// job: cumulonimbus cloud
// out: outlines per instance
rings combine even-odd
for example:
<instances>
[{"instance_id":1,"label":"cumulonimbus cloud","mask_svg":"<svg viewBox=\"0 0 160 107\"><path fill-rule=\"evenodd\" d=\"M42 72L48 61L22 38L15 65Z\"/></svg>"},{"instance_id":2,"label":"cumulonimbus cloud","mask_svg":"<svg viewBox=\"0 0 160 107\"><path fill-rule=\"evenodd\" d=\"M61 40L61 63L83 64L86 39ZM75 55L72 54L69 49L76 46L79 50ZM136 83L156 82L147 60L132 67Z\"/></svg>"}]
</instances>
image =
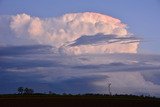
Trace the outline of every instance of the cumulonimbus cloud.
<instances>
[{"instance_id":1,"label":"cumulonimbus cloud","mask_svg":"<svg viewBox=\"0 0 160 107\"><path fill-rule=\"evenodd\" d=\"M31 41L35 43L49 45L54 46L57 50L57 52L69 54L83 54L110 53L137 53L137 50L139 42L137 39L136 41L131 39L127 40L130 42L125 42L123 38L129 38L131 37L129 32L128 32L126 28L127 26L120 21L119 19L113 18L109 16L100 14L98 13L87 12L83 13L76 13L66 14L60 17L52 18L45 18L33 17L29 15L25 14L19 14L14 16L10 16L10 18L8 18L8 25L0 25L3 27L0 27L0 31L4 32L8 31L3 29L9 29L7 30L12 33L10 35L14 35L14 36L18 42L25 43L20 41L26 41L27 44L31 42ZM95 43L89 44L75 45L77 46L70 45L79 39L83 36L88 36L95 37L92 39L98 39L94 36L98 34L101 34L107 37L114 35L115 37L110 39L110 41L115 41L116 37L117 38L121 39L117 42L110 42L110 43L103 41L104 42L100 44ZM0 33L1 39L0 43L2 43L7 39L2 39L5 38L10 34L4 35L7 33L2 33L1 35ZM0 23L3 23L4 18L0 18ZM14 44L19 44L16 42L14 42Z\"/></svg>"}]
</instances>

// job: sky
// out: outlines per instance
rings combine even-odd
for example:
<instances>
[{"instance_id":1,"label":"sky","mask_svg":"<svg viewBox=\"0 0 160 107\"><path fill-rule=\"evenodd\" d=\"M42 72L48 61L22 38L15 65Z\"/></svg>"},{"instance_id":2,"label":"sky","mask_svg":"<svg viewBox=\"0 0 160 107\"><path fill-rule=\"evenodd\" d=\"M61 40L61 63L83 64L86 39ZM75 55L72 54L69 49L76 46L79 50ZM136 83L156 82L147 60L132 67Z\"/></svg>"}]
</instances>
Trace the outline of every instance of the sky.
<instances>
[{"instance_id":1,"label":"sky","mask_svg":"<svg viewBox=\"0 0 160 107\"><path fill-rule=\"evenodd\" d=\"M58 93L71 93L75 94L80 93L102 93L108 94L107 85L111 82L111 92L114 94L128 94L160 96L160 50L159 48L160 44L159 40L160 30L159 31L160 25L160 0L90 0L66 0L28 0L24 1L20 0L0 0L0 82L0 93L15 93L17 87L22 86L32 88L36 90L36 92L47 92L52 91Z\"/></svg>"},{"instance_id":2,"label":"sky","mask_svg":"<svg viewBox=\"0 0 160 107\"><path fill-rule=\"evenodd\" d=\"M149 1L143 0L140 1L136 0L135 1L129 0L123 0L119 1L115 0L100 0L102 1L94 0L90 1L82 0L78 1L72 0L67 1L63 0L49 0L43 1L45 0L39 0L38 2L35 0L30 0L24 1L18 0L14 0L14 2L9 0L1 0L0 3L0 15L14 15L22 13L25 13L34 16L46 18L51 17L61 16L67 13L86 12L96 12L105 14L122 20L122 22L127 24L129 28L129 31L135 34L135 36L141 39L141 44L139 48L139 52L142 53L151 53L156 54L160 53L160 50L158 49L160 36L160 31L158 30L160 26L160 22L158 21L160 18L160 14L159 12L160 8L160 4L159 0L147 0Z\"/></svg>"}]
</instances>

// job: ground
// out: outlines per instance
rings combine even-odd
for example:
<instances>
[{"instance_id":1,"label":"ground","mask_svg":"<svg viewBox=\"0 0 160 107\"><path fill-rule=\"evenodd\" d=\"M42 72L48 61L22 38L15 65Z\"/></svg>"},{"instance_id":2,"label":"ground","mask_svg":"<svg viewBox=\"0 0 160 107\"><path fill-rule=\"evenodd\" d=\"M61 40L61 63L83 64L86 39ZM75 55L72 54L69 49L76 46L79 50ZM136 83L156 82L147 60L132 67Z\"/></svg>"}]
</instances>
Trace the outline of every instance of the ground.
<instances>
[{"instance_id":1,"label":"ground","mask_svg":"<svg viewBox=\"0 0 160 107\"><path fill-rule=\"evenodd\" d=\"M160 99L151 97L147 97L129 96L119 96L121 95L113 96L95 95L1 95L0 98L0 107L40 107L38 106L47 107L51 107L49 106L56 107L160 107Z\"/></svg>"}]
</instances>

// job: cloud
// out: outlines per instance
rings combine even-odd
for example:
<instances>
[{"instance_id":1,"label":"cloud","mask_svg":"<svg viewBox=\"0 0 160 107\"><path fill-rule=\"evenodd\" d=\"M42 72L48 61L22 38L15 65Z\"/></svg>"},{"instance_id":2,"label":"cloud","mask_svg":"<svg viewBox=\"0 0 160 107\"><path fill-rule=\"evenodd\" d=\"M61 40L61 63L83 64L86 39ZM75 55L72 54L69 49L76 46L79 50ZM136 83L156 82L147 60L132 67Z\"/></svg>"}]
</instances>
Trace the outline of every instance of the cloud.
<instances>
[{"instance_id":1,"label":"cloud","mask_svg":"<svg viewBox=\"0 0 160 107\"><path fill-rule=\"evenodd\" d=\"M25 14L18 14L14 16L1 16L0 19L0 23L3 23L1 27L0 26L1 35L0 33L1 38L0 43L7 44L16 45L37 44L50 45L56 48L57 52L58 53L75 55L82 54L97 54L97 52L104 53L137 53L137 49L138 47L139 41L133 41L131 38L131 34L126 30L127 26L120 21L119 19L113 18L109 16L97 13L87 12L83 13L74 13L66 14L60 17L47 18L43 18L35 17ZM84 44L80 46L76 46L72 47L68 44L72 44L75 41L77 41L84 36L90 36L94 38L95 40L100 38L96 38L96 34L101 34L105 36L106 38L110 38L111 36L111 40L106 41L104 41L104 43L93 45L93 43L89 44ZM125 39L123 38L128 38L127 42L121 41ZM89 37L84 39L90 40ZM4 19L7 23L4 24ZM117 42L114 42L115 38ZM13 41L11 42L6 42L8 41ZM107 41L110 41L110 45L109 42ZM5 38L8 37L7 39Z\"/></svg>"},{"instance_id":2,"label":"cloud","mask_svg":"<svg viewBox=\"0 0 160 107\"><path fill-rule=\"evenodd\" d=\"M130 54L113 54L87 55L67 56L63 56L52 53L52 46L34 45L32 46L10 46L0 47L0 79L1 83L0 86L5 88L0 89L0 93L15 92L17 90L11 91L14 86L15 90L18 86L22 86L31 87L39 91L39 87L42 86L44 89L39 92L50 91L48 90L61 93L65 92L72 93L86 93L90 92L97 93L108 93L107 88L107 81L109 81L113 84L111 85L112 93L127 94L136 94L140 95L142 94L149 95L160 96L159 92L160 86L160 81L159 77L160 73L160 55L152 55ZM8 87L8 90L3 89ZM9 86L11 84L12 88Z\"/></svg>"},{"instance_id":3,"label":"cloud","mask_svg":"<svg viewBox=\"0 0 160 107\"><path fill-rule=\"evenodd\" d=\"M111 82L112 86L111 84L111 90L114 94L116 93L120 94L121 93L126 94L124 93L133 94L139 94L150 95L150 94L155 96L159 96L160 95L159 93L160 85L156 84L153 83L153 82L145 80L143 76L140 72L120 72L112 73L114 72L110 72L108 73L104 73L103 77L105 75L109 76L107 77L109 78L102 80L101 80L94 82L95 85L104 87L108 84L107 83Z\"/></svg>"},{"instance_id":4,"label":"cloud","mask_svg":"<svg viewBox=\"0 0 160 107\"><path fill-rule=\"evenodd\" d=\"M22 46L24 45L20 46L1 46L0 49L0 54L1 58L3 56L15 56L24 55L22 56L27 55L32 54L30 55L38 54L51 53L52 49L52 46L42 45L32 45L26 46L28 45Z\"/></svg>"},{"instance_id":5,"label":"cloud","mask_svg":"<svg viewBox=\"0 0 160 107\"><path fill-rule=\"evenodd\" d=\"M159 78L160 72L160 56L156 55L132 54L137 53L137 49L140 41L128 32L127 26L118 19L97 13L85 12L87 13L74 13L66 14L60 17L46 18L35 17L25 14L20 14L13 16L0 16L0 79L1 83L0 86L5 88L0 89L0 92L5 93L11 91L4 89L11 86L16 88L25 84L26 87L32 87L36 90L42 89L38 87L42 86L44 90L41 90L41 92L48 90L61 93L65 92L74 93L86 93L90 91L97 93L106 93L107 80L113 83L111 88L113 93L136 94L147 94L159 96L160 82ZM10 84L7 87L6 84ZM62 55L67 54L68 56Z\"/></svg>"},{"instance_id":6,"label":"cloud","mask_svg":"<svg viewBox=\"0 0 160 107\"><path fill-rule=\"evenodd\" d=\"M76 40L72 43L68 45L63 46L60 48L60 52L68 54L90 54L90 53L94 54L113 53L137 53L137 49L139 44L139 40L131 36L123 37L119 37L116 35L109 35L97 34L95 35L86 35L82 36Z\"/></svg>"}]
</instances>

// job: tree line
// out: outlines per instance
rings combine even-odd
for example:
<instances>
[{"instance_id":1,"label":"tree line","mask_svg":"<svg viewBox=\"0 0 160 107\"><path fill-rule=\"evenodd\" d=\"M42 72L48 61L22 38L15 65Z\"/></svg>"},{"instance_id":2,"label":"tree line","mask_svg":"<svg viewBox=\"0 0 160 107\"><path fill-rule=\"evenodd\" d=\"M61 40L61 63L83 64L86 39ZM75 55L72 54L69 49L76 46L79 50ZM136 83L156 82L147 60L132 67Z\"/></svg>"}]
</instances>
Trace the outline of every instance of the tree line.
<instances>
[{"instance_id":1,"label":"tree line","mask_svg":"<svg viewBox=\"0 0 160 107\"><path fill-rule=\"evenodd\" d=\"M18 87L17 91L18 91L19 94L33 94L34 92L34 90L30 88L25 87L27 88L23 87Z\"/></svg>"}]
</instances>

